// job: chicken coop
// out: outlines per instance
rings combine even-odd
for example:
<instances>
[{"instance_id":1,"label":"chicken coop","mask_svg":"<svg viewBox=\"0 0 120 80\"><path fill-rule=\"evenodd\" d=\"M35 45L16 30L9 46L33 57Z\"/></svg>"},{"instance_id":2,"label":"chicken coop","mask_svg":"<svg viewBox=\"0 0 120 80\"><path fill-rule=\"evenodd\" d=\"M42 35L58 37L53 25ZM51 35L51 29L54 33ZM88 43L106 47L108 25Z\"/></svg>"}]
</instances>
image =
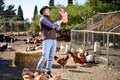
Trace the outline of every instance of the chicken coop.
<instances>
[{"instance_id":1,"label":"chicken coop","mask_svg":"<svg viewBox=\"0 0 120 80\"><path fill-rule=\"evenodd\" d=\"M78 48L82 48L88 51L97 55L98 56L103 57L106 62L106 63L108 66L117 68L120 67L120 59L119 61L120 57L120 11L115 11L117 12L105 13L99 13L86 20L72 29L71 32L71 46L77 50Z\"/></svg>"},{"instance_id":2,"label":"chicken coop","mask_svg":"<svg viewBox=\"0 0 120 80\"><path fill-rule=\"evenodd\" d=\"M19 32L28 31L26 30L30 27L30 23L27 21L10 21L0 20L0 33L4 33L9 32L13 33L14 32Z\"/></svg>"},{"instance_id":3,"label":"chicken coop","mask_svg":"<svg viewBox=\"0 0 120 80\"><path fill-rule=\"evenodd\" d=\"M25 31L26 32L29 30L26 30L30 27L30 23L27 21L13 21L9 20L11 21L0 20L0 42L10 42L10 39L11 35L13 38L14 34L15 36L22 35L26 35Z\"/></svg>"}]
</instances>

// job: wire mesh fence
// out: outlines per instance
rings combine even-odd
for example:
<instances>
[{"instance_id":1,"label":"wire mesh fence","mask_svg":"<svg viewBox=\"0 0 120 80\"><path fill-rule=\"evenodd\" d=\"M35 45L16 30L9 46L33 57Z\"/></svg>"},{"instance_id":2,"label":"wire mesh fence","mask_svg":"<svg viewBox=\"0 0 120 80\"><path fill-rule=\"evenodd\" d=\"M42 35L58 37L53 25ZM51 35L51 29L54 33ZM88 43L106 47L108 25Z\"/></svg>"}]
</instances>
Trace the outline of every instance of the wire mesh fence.
<instances>
[{"instance_id":1,"label":"wire mesh fence","mask_svg":"<svg viewBox=\"0 0 120 80\"><path fill-rule=\"evenodd\" d=\"M106 65L108 65L110 67L119 68L120 71L120 51L119 53L120 49L120 21L119 23L120 19L120 12L118 11L119 12L105 13L100 13L88 19L79 25L78 25L74 28L71 30L71 43L72 47L73 47L77 50L79 48L83 48L88 51L92 53L98 54L96 55L102 57L106 61ZM84 30L80 30L84 28L81 27L85 27L85 29ZM96 52L98 51L98 53L95 53Z\"/></svg>"},{"instance_id":2,"label":"wire mesh fence","mask_svg":"<svg viewBox=\"0 0 120 80\"><path fill-rule=\"evenodd\" d=\"M0 21L0 31L1 33L12 32L10 33L14 32L18 32L27 31L27 30L30 26L30 23L26 21Z\"/></svg>"}]
</instances>

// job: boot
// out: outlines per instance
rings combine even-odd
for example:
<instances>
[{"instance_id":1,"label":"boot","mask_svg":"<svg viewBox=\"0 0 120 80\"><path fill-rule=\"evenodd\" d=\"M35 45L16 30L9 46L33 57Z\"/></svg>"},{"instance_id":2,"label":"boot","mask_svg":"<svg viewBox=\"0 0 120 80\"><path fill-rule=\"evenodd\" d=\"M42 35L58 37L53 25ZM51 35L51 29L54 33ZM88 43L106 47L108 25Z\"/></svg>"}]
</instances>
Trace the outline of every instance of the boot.
<instances>
[{"instance_id":1,"label":"boot","mask_svg":"<svg viewBox=\"0 0 120 80\"><path fill-rule=\"evenodd\" d=\"M51 72L49 71L47 72L46 72L48 76L48 78L52 78Z\"/></svg>"}]
</instances>

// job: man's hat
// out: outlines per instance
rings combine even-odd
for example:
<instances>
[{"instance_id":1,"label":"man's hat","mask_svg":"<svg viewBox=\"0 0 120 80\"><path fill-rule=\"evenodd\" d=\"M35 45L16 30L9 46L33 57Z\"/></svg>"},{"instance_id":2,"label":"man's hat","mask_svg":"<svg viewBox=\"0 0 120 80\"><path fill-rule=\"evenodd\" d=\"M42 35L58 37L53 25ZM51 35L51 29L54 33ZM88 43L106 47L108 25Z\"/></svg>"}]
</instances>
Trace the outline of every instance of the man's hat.
<instances>
[{"instance_id":1,"label":"man's hat","mask_svg":"<svg viewBox=\"0 0 120 80\"><path fill-rule=\"evenodd\" d=\"M43 6L40 11L40 14L43 15L43 11L46 9L50 9L51 11L51 8L47 6Z\"/></svg>"}]
</instances>

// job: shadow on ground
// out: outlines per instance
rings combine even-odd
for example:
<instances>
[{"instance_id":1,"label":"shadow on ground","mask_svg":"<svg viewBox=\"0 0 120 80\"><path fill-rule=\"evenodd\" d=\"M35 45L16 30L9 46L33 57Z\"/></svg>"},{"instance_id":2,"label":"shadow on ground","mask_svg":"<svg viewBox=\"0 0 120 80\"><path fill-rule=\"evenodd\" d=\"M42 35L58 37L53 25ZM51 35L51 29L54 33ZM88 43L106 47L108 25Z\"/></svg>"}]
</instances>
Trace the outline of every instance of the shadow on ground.
<instances>
[{"instance_id":1,"label":"shadow on ground","mask_svg":"<svg viewBox=\"0 0 120 80\"><path fill-rule=\"evenodd\" d=\"M0 79L3 80L22 80L21 74L22 72L23 67L12 67L11 62L12 64L12 60L4 60L0 59Z\"/></svg>"}]
</instances>

